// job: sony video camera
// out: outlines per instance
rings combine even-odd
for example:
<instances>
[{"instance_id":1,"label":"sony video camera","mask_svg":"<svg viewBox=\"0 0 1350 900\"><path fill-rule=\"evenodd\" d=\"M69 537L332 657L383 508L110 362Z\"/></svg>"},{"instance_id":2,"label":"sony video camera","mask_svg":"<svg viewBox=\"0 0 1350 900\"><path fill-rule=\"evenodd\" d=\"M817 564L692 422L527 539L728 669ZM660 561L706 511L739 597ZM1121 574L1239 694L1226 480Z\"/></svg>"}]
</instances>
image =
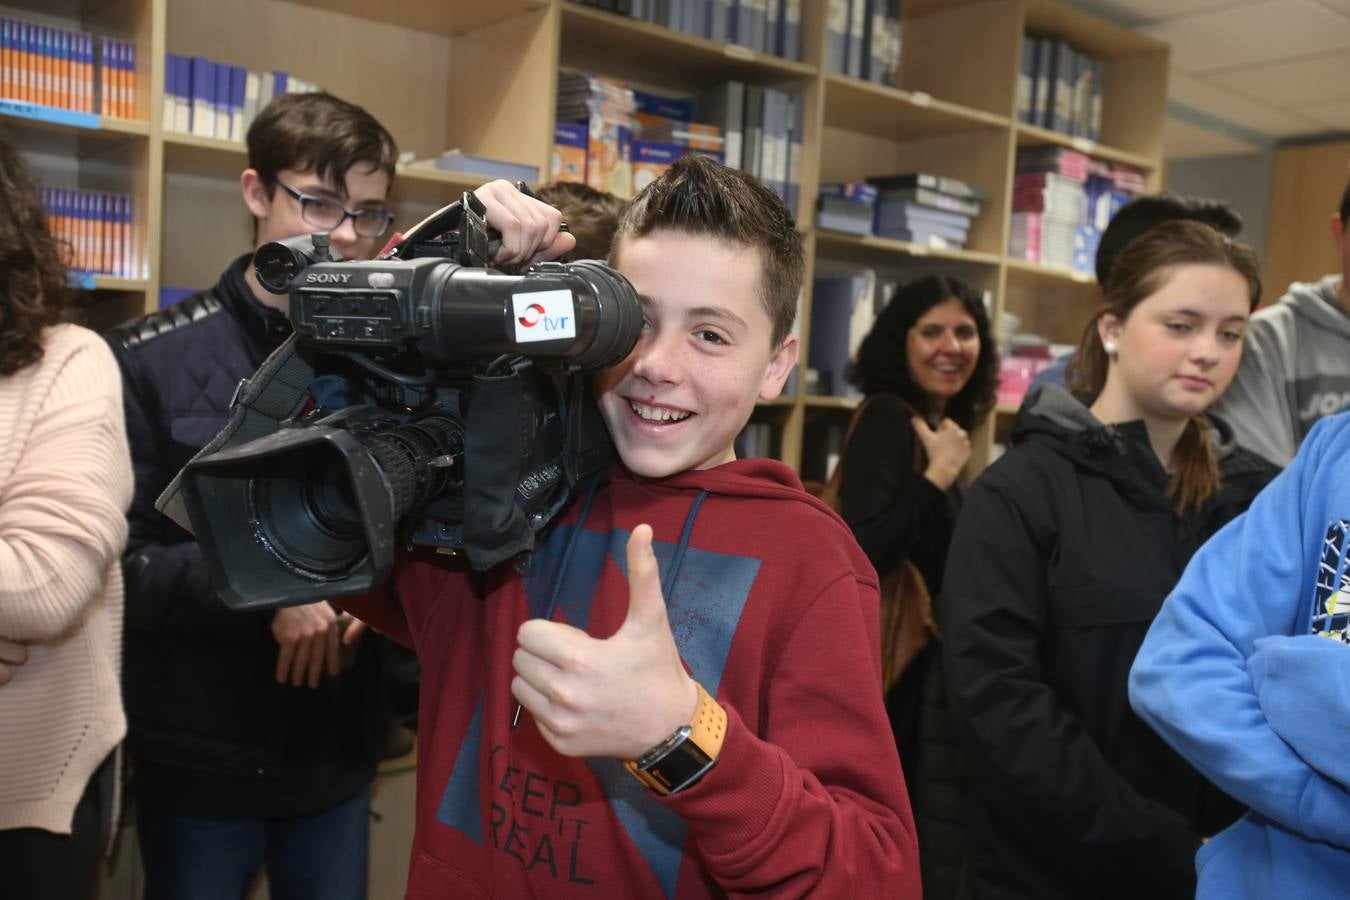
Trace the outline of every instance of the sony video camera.
<instances>
[{"instance_id":1,"label":"sony video camera","mask_svg":"<svg viewBox=\"0 0 1350 900\"><path fill-rule=\"evenodd\" d=\"M470 193L420 223L390 252L371 262L333 259L325 233L264 245L253 257L258 281L272 293L288 293L294 333L236 393L228 426L185 467L156 505L198 536L222 600L235 609L274 607L364 593L387 576L400 542L460 551L480 571L533 548L535 537L570 498L577 484L608 465L611 444L590 391L588 373L623 361L638 339L643 317L636 293L623 277L599 261L538 263L514 274L486 267L496 248L479 199Z\"/></svg>"}]
</instances>

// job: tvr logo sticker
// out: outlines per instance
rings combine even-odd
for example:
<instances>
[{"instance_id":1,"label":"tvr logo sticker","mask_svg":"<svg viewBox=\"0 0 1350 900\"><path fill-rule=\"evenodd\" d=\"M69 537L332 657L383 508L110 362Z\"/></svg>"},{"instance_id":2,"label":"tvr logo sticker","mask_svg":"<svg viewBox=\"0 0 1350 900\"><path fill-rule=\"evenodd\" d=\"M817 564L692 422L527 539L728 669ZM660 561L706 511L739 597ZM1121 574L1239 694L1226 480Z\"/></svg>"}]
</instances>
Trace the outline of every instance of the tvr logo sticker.
<instances>
[{"instance_id":1,"label":"tvr logo sticker","mask_svg":"<svg viewBox=\"0 0 1350 900\"><path fill-rule=\"evenodd\" d=\"M573 339L576 335L575 312L571 292L566 290L552 290L513 295L512 299L514 320L513 325L515 342L519 343Z\"/></svg>"}]
</instances>

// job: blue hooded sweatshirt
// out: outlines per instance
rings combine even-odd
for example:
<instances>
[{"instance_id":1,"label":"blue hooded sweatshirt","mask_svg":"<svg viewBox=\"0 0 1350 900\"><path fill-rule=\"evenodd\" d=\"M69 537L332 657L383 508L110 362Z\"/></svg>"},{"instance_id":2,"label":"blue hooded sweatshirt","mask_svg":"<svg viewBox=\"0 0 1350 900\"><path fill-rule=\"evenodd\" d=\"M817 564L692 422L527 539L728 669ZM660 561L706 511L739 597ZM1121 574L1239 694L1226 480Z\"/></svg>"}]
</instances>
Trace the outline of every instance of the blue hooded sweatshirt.
<instances>
[{"instance_id":1,"label":"blue hooded sweatshirt","mask_svg":"<svg viewBox=\"0 0 1350 900\"><path fill-rule=\"evenodd\" d=\"M1197 553L1153 624L1133 665L1129 687L1133 709L1179 752L1224 791L1251 808L1247 815L1199 849L1197 898L1344 898L1350 888L1350 641L1350 416L1338 415L1316 424L1290 467L1260 494L1247 512L1224 528Z\"/></svg>"}]
</instances>

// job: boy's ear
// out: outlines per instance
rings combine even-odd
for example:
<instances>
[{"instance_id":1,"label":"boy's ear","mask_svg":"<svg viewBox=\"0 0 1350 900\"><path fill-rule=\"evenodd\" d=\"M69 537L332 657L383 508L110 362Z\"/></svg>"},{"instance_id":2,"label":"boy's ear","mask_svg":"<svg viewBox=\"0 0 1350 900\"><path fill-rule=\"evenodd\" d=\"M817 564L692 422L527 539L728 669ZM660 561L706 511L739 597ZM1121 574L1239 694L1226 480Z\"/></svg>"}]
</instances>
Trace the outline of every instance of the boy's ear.
<instances>
[{"instance_id":1,"label":"boy's ear","mask_svg":"<svg viewBox=\"0 0 1350 900\"><path fill-rule=\"evenodd\" d=\"M256 219L266 219L270 211L271 198L266 186L257 170L247 167L240 176L240 183L243 200L251 215Z\"/></svg>"},{"instance_id":2,"label":"boy's ear","mask_svg":"<svg viewBox=\"0 0 1350 900\"><path fill-rule=\"evenodd\" d=\"M780 394L786 380L798 360L798 341L795 335L789 334L771 357L761 387L759 396L761 401L766 402L776 399Z\"/></svg>"},{"instance_id":3,"label":"boy's ear","mask_svg":"<svg viewBox=\"0 0 1350 900\"><path fill-rule=\"evenodd\" d=\"M1331 215L1331 233L1334 241L1339 249L1346 237L1346 228L1345 224L1341 219L1338 212Z\"/></svg>"}]
</instances>

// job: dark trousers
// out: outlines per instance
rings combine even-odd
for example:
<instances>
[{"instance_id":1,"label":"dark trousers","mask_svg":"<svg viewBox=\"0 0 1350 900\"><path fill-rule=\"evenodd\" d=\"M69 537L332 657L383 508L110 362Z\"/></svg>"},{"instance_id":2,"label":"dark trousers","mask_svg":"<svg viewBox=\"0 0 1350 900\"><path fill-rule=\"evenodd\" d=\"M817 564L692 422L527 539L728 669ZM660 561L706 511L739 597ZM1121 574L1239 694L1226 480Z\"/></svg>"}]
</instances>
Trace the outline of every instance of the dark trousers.
<instances>
[{"instance_id":1,"label":"dark trousers","mask_svg":"<svg viewBox=\"0 0 1350 900\"><path fill-rule=\"evenodd\" d=\"M370 793L368 788L330 809L311 816L262 820L220 820L137 812L137 826L146 875L145 900L242 900L264 866L271 900L363 900L367 897Z\"/></svg>"},{"instance_id":2,"label":"dark trousers","mask_svg":"<svg viewBox=\"0 0 1350 900\"><path fill-rule=\"evenodd\" d=\"M19 828L0 831L0 881L5 884L5 896L20 900L88 900L93 897L99 862L106 832L102 825L106 812L101 780L111 763L105 763L90 779L75 810L71 835L58 834L35 828Z\"/></svg>"}]
</instances>

